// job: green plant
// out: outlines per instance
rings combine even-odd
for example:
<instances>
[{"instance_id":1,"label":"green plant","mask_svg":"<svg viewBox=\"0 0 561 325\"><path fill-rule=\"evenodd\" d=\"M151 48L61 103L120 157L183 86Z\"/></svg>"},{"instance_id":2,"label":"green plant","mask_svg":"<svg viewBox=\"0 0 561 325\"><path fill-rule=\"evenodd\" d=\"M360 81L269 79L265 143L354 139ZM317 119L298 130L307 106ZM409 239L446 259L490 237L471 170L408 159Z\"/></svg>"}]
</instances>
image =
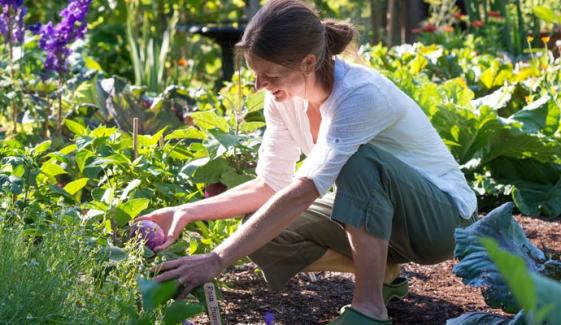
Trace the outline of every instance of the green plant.
<instances>
[{"instance_id":1,"label":"green plant","mask_svg":"<svg viewBox=\"0 0 561 325\"><path fill-rule=\"evenodd\" d=\"M127 316L118 305L127 305L134 306L135 298L134 287L130 287L126 277L134 273L134 268L129 268L124 272L109 269L100 257L103 256L95 246L88 246L83 239L85 234L66 217L61 216L57 223L50 225L42 234L34 233L33 229L11 228L4 223L0 222L0 287L3 293L0 298L0 323L12 324L62 323L85 324L120 323L126 321ZM105 278L100 278L101 274L106 274ZM111 302L106 298L111 296Z\"/></svg>"},{"instance_id":2,"label":"green plant","mask_svg":"<svg viewBox=\"0 0 561 325\"><path fill-rule=\"evenodd\" d=\"M151 21L148 17L147 13L140 10L139 5L139 1L126 1L127 13L126 33L133 66L136 85L143 85L147 87L148 91L159 93L167 86L166 63L169 58L169 54L173 45L176 32L176 28L179 18L179 12L174 10L167 24L167 28L163 32L152 29ZM142 32L136 33L137 29ZM142 28L138 29L139 24ZM141 17L140 22L138 17Z\"/></svg>"},{"instance_id":3,"label":"green plant","mask_svg":"<svg viewBox=\"0 0 561 325\"><path fill-rule=\"evenodd\" d=\"M380 46L369 48L363 47L362 57L394 82L421 106L461 166L467 178L480 195L480 207L485 208L488 202L494 205L510 195L524 214L554 216L561 214L561 174L560 170L561 132L558 84L560 68L545 55L534 58L525 65L516 66L511 62L485 54L479 55L475 52L473 43L464 48L448 50L442 46L405 45L390 50Z\"/></svg>"},{"instance_id":4,"label":"green plant","mask_svg":"<svg viewBox=\"0 0 561 325\"><path fill-rule=\"evenodd\" d=\"M512 217L512 203L507 203L490 212L486 217L467 228L456 230L456 245L455 256L461 261L452 269L456 275L463 278L464 282L469 285L482 288L482 293L488 305L497 308L501 308L508 313L518 313L513 320L498 316L482 313L468 313L446 323L453 324L475 324L479 322L498 324L557 324L561 319L559 300L555 298L561 293L561 262L548 256L532 244L525 236L520 226Z\"/></svg>"}]
</instances>

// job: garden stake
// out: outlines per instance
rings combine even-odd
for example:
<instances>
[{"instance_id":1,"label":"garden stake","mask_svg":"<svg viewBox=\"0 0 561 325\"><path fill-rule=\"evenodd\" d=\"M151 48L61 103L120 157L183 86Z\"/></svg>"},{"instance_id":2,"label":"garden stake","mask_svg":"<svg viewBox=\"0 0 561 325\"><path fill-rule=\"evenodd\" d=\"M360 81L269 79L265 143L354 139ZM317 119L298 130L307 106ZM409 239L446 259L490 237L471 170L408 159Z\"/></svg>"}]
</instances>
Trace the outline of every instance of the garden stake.
<instances>
[{"instance_id":1,"label":"garden stake","mask_svg":"<svg viewBox=\"0 0 561 325\"><path fill-rule=\"evenodd\" d=\"M222 325L221 317L216 294L216 289L212 281L204 284L203 289L204 287L205 298L207 306L207 310L209 319L211 325Z\"/></svg>"},{"instance_id":2,"label":"garden stake","mask_svg":"<svg viewBox=\"0 0 561 325\"><path fill-rule=\"evenodd\" d=\"M133 159L136 159L138 155L138 130L139 118L135 117L134 119L133 117Z\"/></svg>"}]
</instances>

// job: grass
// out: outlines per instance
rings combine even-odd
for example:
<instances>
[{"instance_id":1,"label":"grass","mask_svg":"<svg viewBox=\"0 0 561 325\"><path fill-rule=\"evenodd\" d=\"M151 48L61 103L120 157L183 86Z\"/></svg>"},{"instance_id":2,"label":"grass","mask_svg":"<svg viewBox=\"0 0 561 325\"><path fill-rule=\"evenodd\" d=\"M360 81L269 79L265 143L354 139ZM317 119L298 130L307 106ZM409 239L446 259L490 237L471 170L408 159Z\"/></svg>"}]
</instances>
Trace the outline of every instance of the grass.
<instances>
[{"instance_id":1,"label":"grass","mask_svg":"<svg viewBox=\"0 0 561 325\"><path fill-rule=\"evenodd\" d=\"M138 264L131 258L122 263L109 263L95 246L86 244L85 237L78 227L51 226L39 237L30 235L20 227L10 228L0 222L0 324L117 324L126 323L128 317L122 306L128 306L129 310L134 309L137 298L136 277Z\"/></svg>"}]
</instances>

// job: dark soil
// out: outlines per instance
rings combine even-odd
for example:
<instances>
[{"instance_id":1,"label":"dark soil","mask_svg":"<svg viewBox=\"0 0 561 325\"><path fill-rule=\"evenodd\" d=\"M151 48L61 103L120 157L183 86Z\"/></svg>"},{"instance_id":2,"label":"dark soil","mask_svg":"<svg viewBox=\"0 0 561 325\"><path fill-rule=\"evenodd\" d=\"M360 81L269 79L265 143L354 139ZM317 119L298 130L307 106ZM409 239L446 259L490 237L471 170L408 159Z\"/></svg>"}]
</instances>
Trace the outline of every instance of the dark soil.
<instances>
[{"instance_id":1,"label":"dark soil","mask_svg":"<svg viewBox=\"0 0 561 325\"><path fill-rule=\"evenodd\" d=\"M338 311L341 307L350 303L352 298L353 282L352 274L325 272L316 273L317 280L313 282L307 274L300 274L293 278L285 289L278 292L271 292L254 264L249 263L245 265L233 267L223 274L221 280L229 286L222 290L223 298L221 309L223 321L227 324L264 324L264 314L271 311L275 317L275 324L326 324L338 317ZM396 324L444 324L448 319L457 317L466 312L473 311L482 311L503 314L501 310L489 308L484 301L479 290L464 285L461 280L452 273L452 267L458 261L449 261L429 266L411 263L403 265L402 274L409 278L410 292L404 299L390 302L387 307L390 316ZM514 216L525 231L527 236L540 248L546 247L546 251L554 258L561 259L561 218L545 220L519 216ZM196 324L208 324L207 316L200 316L192 321Z\"/></svg>"}]
</instances>

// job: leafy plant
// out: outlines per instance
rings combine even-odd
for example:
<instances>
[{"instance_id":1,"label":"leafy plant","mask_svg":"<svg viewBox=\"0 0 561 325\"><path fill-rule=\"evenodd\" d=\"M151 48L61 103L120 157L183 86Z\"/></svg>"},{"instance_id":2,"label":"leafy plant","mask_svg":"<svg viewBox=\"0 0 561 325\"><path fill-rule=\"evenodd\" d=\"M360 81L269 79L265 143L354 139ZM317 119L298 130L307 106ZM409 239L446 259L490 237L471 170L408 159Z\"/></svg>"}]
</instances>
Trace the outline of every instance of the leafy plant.
<instances>
[{"instance_id":1,"label":"leafy plant","mask_svg":"<svg viewBox=\"0 0 561 325\"><path fill-rule=\"evenodd\" d=\"M379 46L369 48L363 47L362 56L373 66L392 80L421 106L461 166L467 178L480 195L480 207L484 207L490 196L501 200L510 195L522 212L529 215L558 216L561 212L559 186L557 182L560 178L561 129L558 90L552 82L559 77L559 66L543 61L543 57L536 57L525 67L514 67L513 63L486 55L477 55L472 47L450 50L438 45L425 46L416 44L402 46L389 50ZM540 64L548 68L546 75L538 73ZM493 206L497 201L491 200Z\"/></svg>"},{"instance_id":2,"label":"leafy plant","mask_svg":"<svg viewBox=\"0 0 561 325\"><path fill-rule=\"evenodd\" d=\"M492 211L484 218L467 228L456 230L456 245L455 256L461 261L452 269L456 275L463 278L464 282L471 286L482 288L482 292L486 302L493 308L501 308L507 312L519 314L512 320L483 313L469 313L447 322L447 324L474 324L480 321L496 324L541 324L545 322L551 324L557 323L561 320L558 299L553 298L561 293L561 261L553 260L532 244L525 236L521 228L512 217L512 203L507 203Z\"/></svg>"}]
</instances>

